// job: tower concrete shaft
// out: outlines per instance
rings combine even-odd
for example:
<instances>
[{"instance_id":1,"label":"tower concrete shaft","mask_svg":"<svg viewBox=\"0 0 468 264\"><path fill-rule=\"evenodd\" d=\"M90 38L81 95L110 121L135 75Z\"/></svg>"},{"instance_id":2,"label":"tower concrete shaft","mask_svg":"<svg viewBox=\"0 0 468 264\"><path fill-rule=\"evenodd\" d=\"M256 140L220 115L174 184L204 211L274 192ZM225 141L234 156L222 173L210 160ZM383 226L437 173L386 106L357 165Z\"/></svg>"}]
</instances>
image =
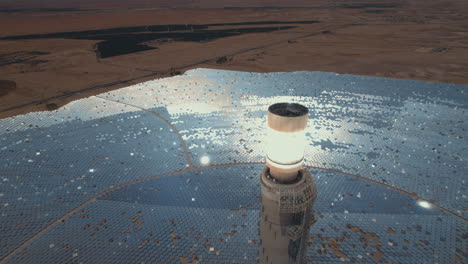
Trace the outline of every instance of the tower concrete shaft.
<instances>
[{"instance_id":1,"label":"tower concrete shaft","mask_svg":"<svg viewBox=\"0 0 468 264\"><path fill-rule=\"evenodd\" d=\"M268 166L262 170L261 179L261 191L262 209L260 217L260 235L261 241L260 246L259 259L261 264L294 264L305 263L306 252L310 227L315 221L312 205L316 198L317 194L317 190L310 172L306 169L301 169L298 174L296 180L287 184L278 182L270 175Z\"/></svg>"}]
</instances>

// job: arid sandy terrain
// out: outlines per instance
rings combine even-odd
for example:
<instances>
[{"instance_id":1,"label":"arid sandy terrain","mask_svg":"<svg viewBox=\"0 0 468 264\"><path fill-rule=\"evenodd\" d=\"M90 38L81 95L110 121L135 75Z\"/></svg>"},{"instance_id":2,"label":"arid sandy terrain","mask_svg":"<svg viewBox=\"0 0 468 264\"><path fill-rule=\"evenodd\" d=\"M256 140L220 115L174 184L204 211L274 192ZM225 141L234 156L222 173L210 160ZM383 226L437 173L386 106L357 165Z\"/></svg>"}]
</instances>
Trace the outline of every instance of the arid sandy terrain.
<instances>
[{"instance_id":1,"label":"arid sandy terrain","mask_svg":"<svg viewBox=\"0 0 468 264\"><path fill-rule=\"evenodd\" d=\"M126 1L84 0L62 1L2 0L0 4L0 118L33 111L54 109L70 101L152 79L179 74L189 69L202 67L255 72L294 71L321 71L464 84L468 84L468 4L467 0L345 1L314 1L296 0L266 1L225 1L203 0L164 1L150 0Z\"/></svg>"}]
</instances>

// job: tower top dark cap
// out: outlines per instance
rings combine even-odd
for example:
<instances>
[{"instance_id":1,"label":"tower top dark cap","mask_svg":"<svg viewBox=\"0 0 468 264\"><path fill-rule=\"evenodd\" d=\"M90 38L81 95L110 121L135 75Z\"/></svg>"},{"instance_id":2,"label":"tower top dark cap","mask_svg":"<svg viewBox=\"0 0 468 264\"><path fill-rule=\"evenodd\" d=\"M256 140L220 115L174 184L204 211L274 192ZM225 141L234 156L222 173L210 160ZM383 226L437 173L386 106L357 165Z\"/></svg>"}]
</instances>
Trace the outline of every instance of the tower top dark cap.
<instances>
[{"instance_id":1,"label":"tower top dark cap","mask_svg":"<svg viewBox=\"0 0 468 264\"><path fill-rule=\"evenodd\" d=\"M308 113L308 108L302 105L294 103L277 103L270 106L269 105L268 111L272 113L273 114L284 117L298 117L309 114Z\"/></svg>"}]
</instances>

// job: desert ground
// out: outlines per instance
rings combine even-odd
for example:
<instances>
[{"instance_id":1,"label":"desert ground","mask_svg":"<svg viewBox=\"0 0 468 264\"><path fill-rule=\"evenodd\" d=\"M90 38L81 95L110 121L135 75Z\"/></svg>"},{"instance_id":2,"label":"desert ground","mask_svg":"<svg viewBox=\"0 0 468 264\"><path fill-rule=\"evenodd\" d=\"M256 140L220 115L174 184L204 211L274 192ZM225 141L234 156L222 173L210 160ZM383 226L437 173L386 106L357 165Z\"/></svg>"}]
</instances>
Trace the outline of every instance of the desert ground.
<instances>
[{"instance_id":1,"label":"desert ground","mask_svg":"<svg viewBox=\"0 0 468 264\"><path fill-rule=\"evenodd\" d=\"M464 0L343 1L320 0L240 1L189 0L173 1L149 0L128 1L82 0L61 1L3 0L0 4L0 118L36 111L53 110L71 101L148 80L181 74L187 70L200 67L241 71L264 72L291 71L319 71L449 83L468 84L468 2Z\"/></svg>"}]
</instances>

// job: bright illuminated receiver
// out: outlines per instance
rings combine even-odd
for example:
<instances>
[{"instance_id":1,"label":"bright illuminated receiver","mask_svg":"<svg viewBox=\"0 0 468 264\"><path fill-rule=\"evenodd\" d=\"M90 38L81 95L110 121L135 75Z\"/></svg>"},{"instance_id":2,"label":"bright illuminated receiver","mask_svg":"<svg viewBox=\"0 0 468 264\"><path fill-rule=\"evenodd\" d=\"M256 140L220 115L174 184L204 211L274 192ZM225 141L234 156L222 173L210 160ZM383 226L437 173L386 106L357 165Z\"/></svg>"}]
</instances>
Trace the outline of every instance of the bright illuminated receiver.
<instances>
[{"instance_id":1,"label":"bright illuminated receiver","mask_svg":"<svg viewBox=\"0 0 468 264\"><path fill-rule=\"evenodd\" d=\"M275 179L281 182L287 182L295 179L299 171L303 166L304 149L306 144L305 130L307 126L308 116L308 109L300 104L290 103L278 103L270 106L268 110L268 135L266 151L266 163L270 170L270 175Z\"/></svg>"}]
</instances>

